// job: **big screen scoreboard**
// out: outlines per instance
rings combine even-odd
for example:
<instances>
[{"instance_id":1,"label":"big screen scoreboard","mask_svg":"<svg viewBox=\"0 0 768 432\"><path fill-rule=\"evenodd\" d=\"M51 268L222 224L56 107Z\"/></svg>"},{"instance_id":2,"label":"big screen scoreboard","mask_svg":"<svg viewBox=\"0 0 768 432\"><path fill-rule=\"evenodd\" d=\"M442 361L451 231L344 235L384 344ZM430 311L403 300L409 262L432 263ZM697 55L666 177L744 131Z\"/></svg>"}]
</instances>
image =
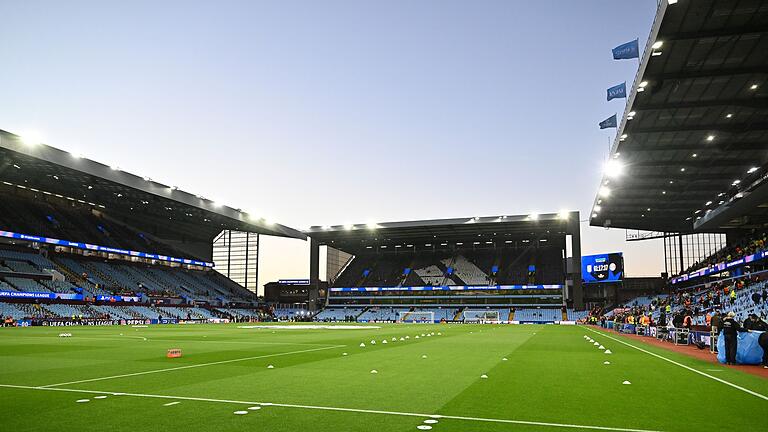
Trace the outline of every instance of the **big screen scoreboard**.
<instances>
[{"instance_id":1,"label":"big screen scoreboard","mask_svg":"<svg viewBox=\"0 0 768 432\"><path fill-rule=\"evenodd\" d=\"M624 274L624 265L622 252L612 253L582 256L582 278L585 283L593 283L618 282L622 281Z\"/></svg>"}]
</instances>

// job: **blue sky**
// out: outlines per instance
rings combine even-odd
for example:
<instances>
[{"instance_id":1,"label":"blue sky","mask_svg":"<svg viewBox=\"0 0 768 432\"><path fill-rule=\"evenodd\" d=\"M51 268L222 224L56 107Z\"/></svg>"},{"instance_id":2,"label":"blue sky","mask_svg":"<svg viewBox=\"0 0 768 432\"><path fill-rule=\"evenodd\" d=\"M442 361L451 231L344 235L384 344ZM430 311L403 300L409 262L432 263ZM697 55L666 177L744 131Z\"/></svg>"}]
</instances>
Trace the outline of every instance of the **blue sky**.
<instances>
[{"instance_id":1,"label":"blue sky","mask_svg":"<svg viewBox=\"0 0 768 432\"><path fill-rule=\"evenodd\" d=\"M13 132L39 131L47 143L251 211L300 229L310 225L577 210L587 219L612 134L598 129L596 123L624 108L624 100L605 101L605 88L634 77L638 61L613 61L609 49L637 37L645 44L656 9L656 0L420 1L343 1L5 2L1 4L0 128ZM582 225L584 253L624 250L628 275L657 275L663 266L659 242L625 244L623 230L606 230ZM261 284L280 277L300 277L306 274L306 246L298 241L264 241Z\"/></svg>"}]
</instances>

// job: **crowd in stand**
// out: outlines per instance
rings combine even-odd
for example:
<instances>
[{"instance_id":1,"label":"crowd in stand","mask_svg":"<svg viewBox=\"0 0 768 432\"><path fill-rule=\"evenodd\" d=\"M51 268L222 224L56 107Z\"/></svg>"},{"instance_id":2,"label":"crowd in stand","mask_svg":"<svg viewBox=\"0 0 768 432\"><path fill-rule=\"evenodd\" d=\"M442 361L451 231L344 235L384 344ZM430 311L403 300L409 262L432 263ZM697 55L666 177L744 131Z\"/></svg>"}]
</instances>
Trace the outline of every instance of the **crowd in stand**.
<instances>
[{"instance_id":1,"label":"crowd in stand","mask_svg":"<svg viewBox=\"0 0 768 432\"><path fill-rule=\"evenodd\" d=\"M733 309L739 299L751 292L748 299L742 299L746 304L761 305L768 302L768 289L764 283L761 289L747 290L760 282L756 276L748 276L714 283L709 286L701 286L696 291L679 292L666 296L658 296L646 304L635 303L620 307L608 312L599 307L593 308L586 320L591 323L600 323L604 325L606 321L610 320L618 324L637 324L655 326L667 326L671 319L677 328L683 328L690 327L697 324L710 326L712 317L719 312ZM765 307L758 314L754 314L757 319L764 320L768 317Z\"/></svg>"},{"instance_id":2,"label":"crowd in stand","mask_svg":"<svg viewBox=\"0 0 768 432\"><path fill-rule=\"evenodd\" d=\"M693 264L686 269L681 274L689 273L699 269L715 265L722 262L729 262L745 256L753 254L765 248L766 243L768 243L768 237L765 232L760 235L753 238L746 239L733 246L727 246L703 260Z\"/></svg>"}]
</instances>

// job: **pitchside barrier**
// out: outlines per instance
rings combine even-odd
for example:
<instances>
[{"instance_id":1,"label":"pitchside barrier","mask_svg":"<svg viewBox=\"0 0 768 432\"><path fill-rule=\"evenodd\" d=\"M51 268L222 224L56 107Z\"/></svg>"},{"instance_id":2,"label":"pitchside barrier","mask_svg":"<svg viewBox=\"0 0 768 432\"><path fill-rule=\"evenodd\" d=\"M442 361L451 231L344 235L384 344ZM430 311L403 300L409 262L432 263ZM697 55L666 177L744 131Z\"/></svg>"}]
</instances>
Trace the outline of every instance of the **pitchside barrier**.
<instances>
[{"instance_id":1,"label":"pitchside barrier","mask_svg":"<svg viewBox=\"0 0 768 432\"><path fill-rule=\"evenodd\" d=\"M87 318L74 320L67 318L59 319L42 319L22 320L17 323L17 326L38 326L59 327L82 326L103 326L126 325L143 325L166 324L194 324L217 323L228 323L229 319L222 319L218 318L210 319L178 319L174 318L152 319L124 319L120 320L98 319L91 319Z\"/></svg>"},{"instance_id":2,"label":"pitchside barrier","mask_svg":"<svg viewBox=\"0 0 768 432\"><path fill-rule=\"evenodd\" d=\"M605 328L627 334L641 334L637 327L643 327L643 336L666 340L676 345L687 345L699 342L709 347L712 352L716 352L719 363L725 363L725 342L722 333L714 335L711 330L707 331L693 330L679 328L651 327L637 326L633 324L624 324L607 321ZM762 332L756 331L738 333L737 356L737 364L758 365L762 362L763 350L758 343L758 338Z\"/></svg>"}]
</instances>

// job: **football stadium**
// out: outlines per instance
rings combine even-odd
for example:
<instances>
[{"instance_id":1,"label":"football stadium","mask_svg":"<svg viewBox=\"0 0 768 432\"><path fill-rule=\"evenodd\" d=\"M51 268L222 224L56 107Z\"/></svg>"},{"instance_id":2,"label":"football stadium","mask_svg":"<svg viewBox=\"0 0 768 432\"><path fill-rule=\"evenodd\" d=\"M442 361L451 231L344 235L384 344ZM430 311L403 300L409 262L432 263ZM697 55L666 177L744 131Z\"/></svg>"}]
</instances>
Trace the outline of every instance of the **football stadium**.
<instances>
[{"instance_id":1,"label":"football stadium","mask_svg":"<svg viewBox=\"0 0 768 432\"><path fill-rule=\"evenodd\" d=\"M648 35L620 45L604 55L636 65L632 79L607 89L607 99L625 99L622 111L598 124L612 134L601 180L589 193L589 211L562 210L556 200L540 213L512 200L509 214L476 215L459 194L415 188L415 194L446 193L437 218L418 218L419 199L394 203L417 216L398 220L325 223L324 208L307 207L300 213L307 224L299 229L124 169L12 131L0 130L0 420L4 431L209 431L213 430L324 431L648 431L768 431L768 2L759 0L663 0L645 5L654 15ZM653 276L633 276L631 255L608 244L594 254L589 228L623 232L625 246L657 244L653 260L662 271ZM290 261L264 245L276 240L308 249L307 274L267 281L263 271L266 260ZM328 196L332 207L360 208L354 195L340 188ZM445 185L474 172L454 158ZM194 175L213 179L226 163ZM561 182L589 168L574 166ZM267 185L249 185L243 196ZM548 202L547 189L535 192ZM277 179L267 188L281 190Z\"/></svg>"}]
</instances>

